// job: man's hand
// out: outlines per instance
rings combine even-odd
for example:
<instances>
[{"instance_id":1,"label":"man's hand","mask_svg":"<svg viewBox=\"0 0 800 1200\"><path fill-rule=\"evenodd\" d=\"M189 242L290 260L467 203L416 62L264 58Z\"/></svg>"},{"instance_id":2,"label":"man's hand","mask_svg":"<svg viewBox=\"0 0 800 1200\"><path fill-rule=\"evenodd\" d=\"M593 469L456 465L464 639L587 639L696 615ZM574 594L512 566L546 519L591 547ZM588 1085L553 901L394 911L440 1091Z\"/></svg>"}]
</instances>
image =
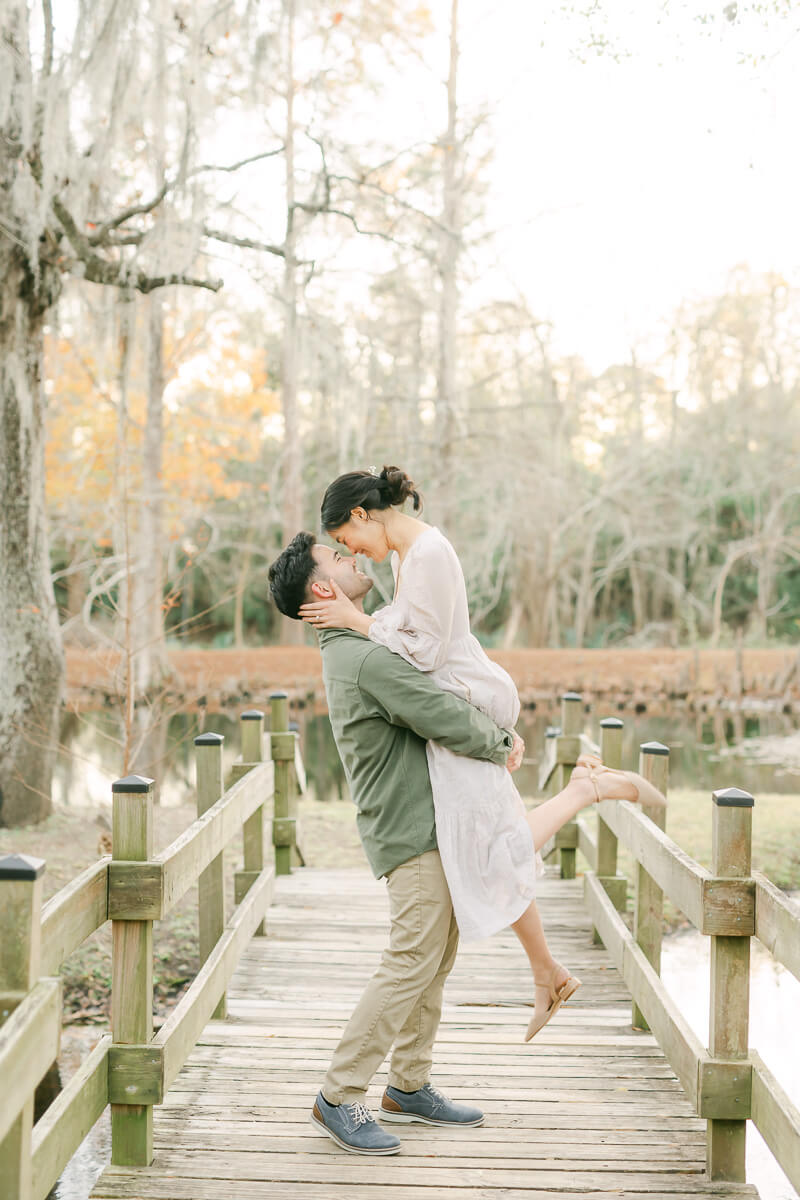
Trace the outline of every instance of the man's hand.
<instances>
[{"instance_id":1,"label":"man's hand","mask_svg":"<svg viewBox=\"0 0 800 1200\"><path fill-rule=\"evenodd\" d=\"M508 771L512 773L518 770L522 763L525 749L525 744L522 738L513 730L513 738L512 747L506 765Z\"/></svg>"},{"instance_id":2,"label":"man's hand","mask_svg":"<svg viewBox=\"0 0 800 1200\"><path fill-rule=\"evenodd\" d=\"M316 629L337 628L346 628L359 630L364 616L340 588L332 578L328 582L334 593L334 598L303 604L298 610L299 616Z\"/></svg>"}]
</instances>

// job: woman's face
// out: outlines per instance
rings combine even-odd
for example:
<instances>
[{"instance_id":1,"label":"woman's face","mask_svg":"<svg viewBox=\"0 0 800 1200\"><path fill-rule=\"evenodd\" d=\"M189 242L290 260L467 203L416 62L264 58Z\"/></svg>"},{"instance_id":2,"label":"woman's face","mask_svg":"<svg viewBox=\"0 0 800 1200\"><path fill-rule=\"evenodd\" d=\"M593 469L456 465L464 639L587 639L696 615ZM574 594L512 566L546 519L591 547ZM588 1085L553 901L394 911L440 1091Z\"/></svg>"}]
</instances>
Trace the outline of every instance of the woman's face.
<instances>
[{"instance_id":1,"label":"woman's face","mask_svg":"<svg viewBox=\"0 0 800 1200\"><path fill-rule=\"evenodd\" d=\"M370 515L362 508L353 509L349 520L337 528L329 531L330 536L338 543L345 546L351 554L360 554L378 562L383 561L389 551L389 547L383 523L374 514Z\"/></svg>"}]
</instances>

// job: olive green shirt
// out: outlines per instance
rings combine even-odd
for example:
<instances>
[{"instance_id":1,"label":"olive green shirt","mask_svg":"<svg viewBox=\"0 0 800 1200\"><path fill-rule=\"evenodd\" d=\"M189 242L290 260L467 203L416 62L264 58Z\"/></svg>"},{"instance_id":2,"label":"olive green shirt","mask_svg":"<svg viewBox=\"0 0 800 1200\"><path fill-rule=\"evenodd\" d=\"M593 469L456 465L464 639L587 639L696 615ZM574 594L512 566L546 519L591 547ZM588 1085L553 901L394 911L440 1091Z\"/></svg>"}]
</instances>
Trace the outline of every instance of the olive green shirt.
<instances>
[{"instance_id":1,"label":"olive green shirt","mask_svg":"<svg viewBox=\"0 0 800 1200\"><path fill-rule=\"evenodd\" d=\"M512 734L497 727L492 720L464 700L442 690L431 678L392 652L359 633L343 629L319 630L324 680L332 729L357 811L357 826L370 866L378 879L412 858L436 848L434 809L425 743L432 739L456 753L505 765L512 746Z\"/></svg>"}]
</instances>

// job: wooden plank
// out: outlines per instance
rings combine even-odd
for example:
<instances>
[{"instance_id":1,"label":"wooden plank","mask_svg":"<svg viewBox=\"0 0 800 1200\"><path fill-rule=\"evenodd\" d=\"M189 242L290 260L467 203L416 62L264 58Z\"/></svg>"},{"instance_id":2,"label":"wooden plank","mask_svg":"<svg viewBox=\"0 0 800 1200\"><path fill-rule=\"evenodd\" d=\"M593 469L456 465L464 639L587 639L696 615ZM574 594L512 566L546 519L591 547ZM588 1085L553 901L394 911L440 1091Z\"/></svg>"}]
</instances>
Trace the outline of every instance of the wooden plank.
<instances>
[{"instance_id":1,"label":"wooden plank","mask_svg":"<svg viewBox=\"0 0 800 1200\"><path fill-rule=\"evenodd\" d=\"M108 918L108 869L111 857L104 857L86 869L49 900L42 910L42 924L41 971L44 976L56 976L62 964L83 941L103 925Z\"/></svg>"},{"instance_id":2,"label":"wooden plank","mask_svg":"<svg viewBox=\"0 0 800 1200\"><path fill-rule=\"evenodd\" d=\"M344 1155L333 1148L326 1163L313 1156L298 1155L285 1162L276 1161L277 1156L254 1152L245 1156L214 1152L160 1153L152 1166L168 1175L198 1182L215 1178L224 1179L235 1196L241 1181L258 1181L265 1184L314 1183L330 1187L332 1173L337 1184L368 1185L374 1189L399 1185L421 1188L424 1194L430 1186L458 1185L464 1181L466 1170L446 1165L437 1170L437 1157L431 1156L420 1166L407 1164L404 1154L393 1161L387 1158L360 1158L356 1155ZM565 1179L563 1170L526 1164L522 1169L497 1168L480 1172L483 1183L498 1189L563 1189ZM671 1173L630 1170L625 1172L625 1186L631 1190L667 1195L672 1191L682 1191L703 1179L697 1172L678 1171ZM584 1170L574 1167L569 1170L570 1191L577 1190L619 1193L619 1172Z\"/></svg>"},{"instance_id":3,"label":"wooden plank","mask_svg":"<svg viewBox=\"0 0 800 1200\"><path fill-rule=\"evenodd\" d=\"M243 949L268 908L275 877L274 867L270 866L263 871L233 915L223 935L188 990L153 1040L154 1044L164 1048L164 1088L168 1088L175 1078L210 1017L237 963Z\"/></svg>"},{"instance_id":4,"label":"wooden plank","mask_svg":"<svg viewBox=\"0 0 800 1200\"><path fill-rule=\"evenodd\" d=\"M3 1082L0 1092L0 1142L6 1136L42 1078L59 1054L61 1019L61 980L57 979L41 979L25 997L0 1028L0 1078Z\"/></svg>"},{"instance_id":5,"label":"wooden plank","mask_svg":"<svg viewBox=\"0 0 800 1200\"><path fill-rule=\"evenodd\" d=\"M317 1184L297 1183L283 1184L280 1190L281 1200L555 1200L552 1188L544 1189L534 1184L520 1189L497 1188L485 1180L471 1186L458 1177L447 1185L405 1186L399 1181L389 1189L372 1187L369 1181L362 1187L336 1181L334 1171L322 1190ZM234 1193L228 1180L183 1178L175 1175L168 1178L153 1170L137 1172L135 1176L111 1169L104 1173L92 1194L98 1200L230 1200L235 1193L236 1200L265 1200L264 1182L246 1180L237 1181ZM629 1200L732 1200L759 1200L756 1188L740 1186L734 1191L724 1185L704 1183L694 1177L670 1180L669 1190L612 1190L609 1194ZM570 1200L598 1200L610 1192L571 1187L568 1192Z\"/></svg>"},{"instance_id":6,"label":"wooden plank","mask_svg":"<svg viewBox=\"0 0 800 1200\"><path fill-rule=\"evenodd\" d=\"M800 906L785 895L765 876L759 872L752 872L756 885L755 910L755 934L777 961L793 974L800 981Z\"/></svg>"},{"instance_id":7,"label":"wooden plank","mask_svg":"<svg viewBox=\"0 0 800 1200\"><path fill-rule=\"evenodd\" d=\"M104 1035L33 1128L32 1151L33 1200L44 1200L86 1135L102 1114L108 1102L108 1055L111 1044L111 1035Z\"/></svg>"},{"instance_id":8,"label":"wooden plank","mask_svg":"<svg viewBox=\"0 0 800 1200\"><path fill-rule=\"evenodd\" d=\"M800 1111L783 1089L756 1052L752 1050L752 1104L751 1117L764 1140L794 1188L800 1193Z\"/></svg>"},{"instance_id":9,"label":"wooden plank","mask_svg":"<svg viewBox=\"0 0 800 1200\"><path fill-rule=\"evenodd\" d=\"M709 1059L707 1053L670 997L660 979L636 943L596 877L589 873L584 880L587 903L593 922L615 963L622 973L634 999L644 1014L651 1029L681 1082L688 1098L694 1104L697 1098L699 1064Z\"/></svg>"}]
</instances>

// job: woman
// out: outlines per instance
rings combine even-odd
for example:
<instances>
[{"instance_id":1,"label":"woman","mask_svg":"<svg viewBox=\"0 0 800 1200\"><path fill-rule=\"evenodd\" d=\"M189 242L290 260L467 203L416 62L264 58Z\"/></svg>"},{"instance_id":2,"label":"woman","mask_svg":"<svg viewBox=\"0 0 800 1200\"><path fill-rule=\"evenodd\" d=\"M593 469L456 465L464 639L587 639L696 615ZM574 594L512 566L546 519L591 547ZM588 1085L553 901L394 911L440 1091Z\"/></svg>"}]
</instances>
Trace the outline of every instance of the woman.
<instances>
[{"instance_id":1,"label":"woman","mask_svg":"<svg viewBox=\"0 0 800 1200\"><path fill-rule=\"evenodd\" d=\"M550 953L534 899L540 847L582 808L599 799L646 799L647 804L664 803L664 797L638 774L611 771L593 756L581 759L566 789L528 814L506 768L455 754L435 742L427 742L427 753L435 810L438 845L461 936L467 941L486 937L511 924L526 951L534 975L535 1005L525 1041L534 1036L581 984ZM435 679L439 686L468 700L504 728L514 729L521 708L515 685L507 672L491 661L470 631L466 590L460 562L451 544L438 529L400 510L409 497L418 513L421 499L408 475L394 467L384 467L380 474L360 470L338 477L325 492L321 516L323 528L350 551L381 562L391 552L395 587L393 602L371 616L361 612L334 586L336 599L303 605L299 614L316 628L348 627L383 645Z\"/></svg>"}]
</instances>

